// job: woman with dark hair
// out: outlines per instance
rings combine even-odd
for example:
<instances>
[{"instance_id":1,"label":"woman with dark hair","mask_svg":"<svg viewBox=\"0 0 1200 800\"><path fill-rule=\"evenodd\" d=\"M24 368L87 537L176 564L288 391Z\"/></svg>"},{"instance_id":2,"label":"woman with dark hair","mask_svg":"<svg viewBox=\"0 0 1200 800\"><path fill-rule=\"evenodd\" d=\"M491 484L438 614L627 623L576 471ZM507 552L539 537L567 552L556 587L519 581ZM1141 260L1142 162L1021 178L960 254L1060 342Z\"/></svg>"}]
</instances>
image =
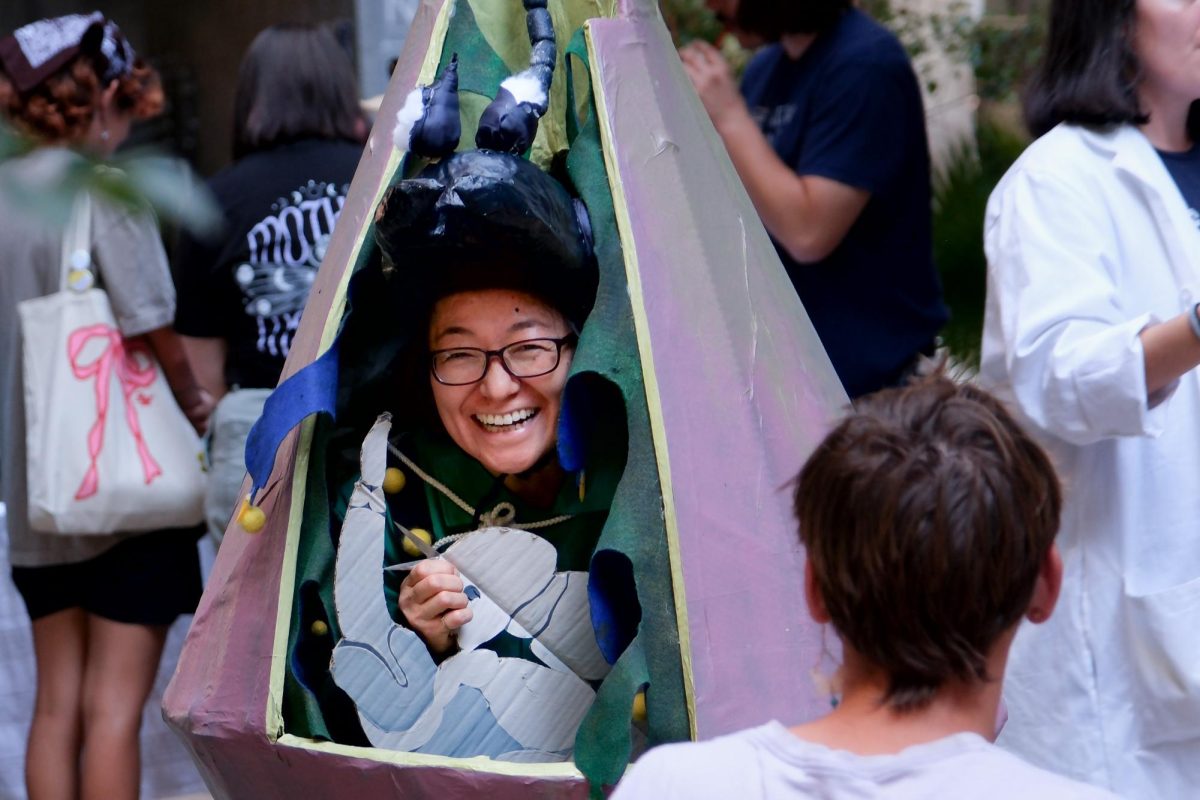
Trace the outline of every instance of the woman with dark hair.
<instances>
[{"instance_id":1,"label":"woman with dark hair","mask_svg":"<svg viewBox=\"0 0 1200 800\"><path fill-rule=\"evenodd\" d=\"M0 441L12 576L31 617L37 673L36 700L26 753L26 784L30 798L136 798L140 779L138 737L143 706L152 688L168 627L179 615L192 613L201 591L195 528L93 535L53 535L32 530L27 510L25 405L23 395L22 340L16 305L60 290L62 233L27 212L25 196L0 193L0 247L7 261L0 275ZM136 55L115 24L98 13L37 21L0 40L0 112L11 125L40 145L30 154L0 164L0 181L8 188L33 187L73 165L71 151L107 158L128 135L132 121L157 115L164 104L158 75ZM198 430L203 429L213 401L195 382L171 324L175 309L175 293L154 217L92 198L90 255L123 337L143 337L158 358L178 403Z\"/></svg>"},{"instance_id":2,"label":"woman with dark hair","mask_svg":"<svg viewBox=\"0 0 1200 800\"><path fill-rule=\"evenodd\" d=\"M981 377L1004 393L1056 452L1068 489L1060 540L1066 567L1062 612L1043 627L1022 629L1014 647L1005 690L1010 717L1001 742L1034 761L1132 797L1190 797L1200 783L1200 638L1195 635L1200 596L1200 549L1196 545L1200 440L1200 270L1200 151L1190 119L1200 91L1200 4L1167 0L1054 0L1044 61L1026 101L1031 129L1041 134L992 193L985 224L989 276Z\"/></svg>"},{"instance_id":3,"label":"woman with dark hair","mask_svg":"<svg viewBox=\"0 0 1200 800\"><path fill-rule=\"evenodd\" d=\"M304 139L320 139L361 143L366 133L358 102L356 78L347 55L330 30L320 27L281 24L265 29L253 41L240 67L235 99L233 152L236 159L283 144Z\"/></svg>"},{"instance_id":4,"label":"woman with dark hair","mask_svg":"<svg viewBox=\"0 0 1200 800\"><path fill-rule=\"evenodd\" d=\"M175 324L203 385L219 402L212 423L206 515L210 532L219 543L232 512L244 472L242 453L245 437L271 387L276 385L303 309L362 151L367 125L358 107L356 81L350 59L329 30L318 26L276 25L259 32L241 64L236 92L233 151L237 161L208 183L225 215L226 227L219 240L202 241L184 236L176 253L180 300Z\"/></svg>"}]
</instances>

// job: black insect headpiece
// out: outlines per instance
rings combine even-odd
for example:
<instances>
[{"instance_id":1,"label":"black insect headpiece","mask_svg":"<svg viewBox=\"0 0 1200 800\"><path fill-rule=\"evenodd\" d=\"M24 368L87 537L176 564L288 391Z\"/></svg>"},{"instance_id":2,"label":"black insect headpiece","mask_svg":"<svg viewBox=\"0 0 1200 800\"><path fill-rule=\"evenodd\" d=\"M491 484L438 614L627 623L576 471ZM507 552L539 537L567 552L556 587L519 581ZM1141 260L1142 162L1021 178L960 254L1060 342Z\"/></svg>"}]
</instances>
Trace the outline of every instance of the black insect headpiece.
<instances>
[{"instance_id":1,"label":"black insect headpiece","mask_svg":"<svg viewBox=\"0 0 1200 800\"><path fill-rule=\"evenodd\" d=\"M504 80L480 120L475 144L481 149L452 154L459 141L458 62L454 56L435 84L414 88L399 115L395 136L396 147L429 159L441 159L390 189L376 214L376 236L388 265L401 275L408 302L424 302L456 290L476 288L518 288L546 298L579 327L594 301L597 278L587 211L558 181L522 157L534 141L539 119L546 113L557 52L553 26L545 0L524 0L531 46L530 68Z\"/></svg>"}]
</instances>

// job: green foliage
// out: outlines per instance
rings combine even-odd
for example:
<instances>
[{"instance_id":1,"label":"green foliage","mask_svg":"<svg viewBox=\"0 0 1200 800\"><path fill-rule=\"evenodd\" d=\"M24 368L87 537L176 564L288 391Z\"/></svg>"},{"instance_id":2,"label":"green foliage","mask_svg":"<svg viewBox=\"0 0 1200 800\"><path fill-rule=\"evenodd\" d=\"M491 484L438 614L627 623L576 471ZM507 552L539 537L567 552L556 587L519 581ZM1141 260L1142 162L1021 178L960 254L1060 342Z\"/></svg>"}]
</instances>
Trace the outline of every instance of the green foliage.
<instances>
[{"instance_id":1,"label":"green foliage","mask_svg":"<svg viewBox=\"0 0 1200 800\"><path fill-rule=\"evenodd\" d=\"M20 137L0 120L0 161L21 155L29 149L29 145L24 139Z\"/></svg>"},{"instance_id":2,"label":"green foliage","mask_svg":"<svg viewBox=\"0 0 1200 800\"><path fill-rule=\"evenodd\" d=\"M970 58L975 74L978 94L982 99L1004 101L1014 99L1027 81L1040 59L1046 34L1046 14L1030 14L1020 16L986 17L974 26L968 41Z\"/></svg>"},{"instance_id":3,"label":"green foliage","mask_svg":"<svg viewBox=\"0 0 1200 800\"><path fill-rule=\"evenodd\" d=\"M949 56L969 63L975 76L980 99L1005 101L1015 98L1040 60L1046 32L1046 13L1038 11L1026 14L1002 15L986 15L980 20L974 19L963 0L952 0L937 12L917 12L893 5L893 0L862 0L861 5L872 16L893 30L914 59L928 52L939 50ZM933 93L938 87L927 80L927 89Z\"/></svg>"},{"instance_id":4,"label":"green foliage","mask_svg":"<svg viewBox=\"0 0 1200 800\"><path fill-rule=\"evenodd\" d=\"M974 27L974 23L964 0L951 0L941 10L934 12L916 11L903 7L894 7L891 0L862 0L860 6L872 17L892 30L905 46L912 58L934 51L941 51L953 56L965 52L967 42Z\"/></svg>"},{"instance_id":5,"label":"green foliage","mask_svg":"<svg viewBox=\"0 0 1200 800\"><path fill-rule=\"evenodd\" d=\"M217 229L221 223L221 215L213 200L184 163L175 158L151 151L136 150L102 161L86 155L69 151L34 185L7 180L0 183L0 191L17 198L17 205L53 224L62 225L67 222L75 196L84 188L107 200L132 208L150 207L163 219L202 235ZM33 143L0 123L0 161L26 154L34 147Z\"/></svg>"},{"instance_id":6,"label":"green foliage","mask_svg":"<svg viewBox=\"0 0 1200 800\"><path fill-rule=\"evenodd\" d=\"M705 0L660 0L660 7L663 17L672 33L676 45L681 46L698 39L710 42L717 42L722 32L722 27L711 10L706 7Z\"/></svg>"},{"instance_id":7,"label":"green foliage","mask_svg":"<svg viewBox=\"0 0 1200 800\"><path fill-rule=\"evenodd\" d=\"M942 53L953 61L965 64L970 48L969 44L975 23L964 0L950 0L939 11L917 11L893 4L892 0L861 0L860 7L872 17L893 31L906 49L928 93L935 94L939 87L929 63L920 60L921 56L932 53Z\"/></svg>"},{"instance_id":8,"label":"green foliage","mask_svg":"<svg viewBox=\"0 0 1200 800\"><path fill-rule=\"evenodd\" d=\"M660 0L660 9L677 48L694 41L701 40L717 45L736 76L740 76L754 52L742 47L734 36L726 36L722 25L707 7L704 0Z\"/></svg>"},{"instance_id":9,"label":"green foliage","mask_svg":"<svg viewBox=\"0 0 1200 800\"><path fill-rule=\"evenodd\" d=\"M986 262L983 246L983 222L988 197L1003 175L1024 149L1026 142L1019 136L994 123L981 120L976 129L977 150L965 142L952 153L934 183L934 209L933 218L934 256L942 278L945 299L953 316L941 335L956 358L972 365L978 366L986 286Z\"/></svg>"}]
</instances>

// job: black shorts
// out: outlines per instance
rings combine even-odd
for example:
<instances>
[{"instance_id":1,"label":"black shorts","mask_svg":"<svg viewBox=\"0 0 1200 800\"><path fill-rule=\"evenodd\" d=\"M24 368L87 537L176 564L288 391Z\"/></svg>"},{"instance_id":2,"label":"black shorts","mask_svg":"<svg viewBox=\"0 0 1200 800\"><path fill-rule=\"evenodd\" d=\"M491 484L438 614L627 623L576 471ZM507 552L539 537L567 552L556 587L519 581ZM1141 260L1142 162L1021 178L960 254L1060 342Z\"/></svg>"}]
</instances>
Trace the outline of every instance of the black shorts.
<instances>
[{"instance_id":1,"label":"black shorts","mask_svg":"<svg viewBox=\"0 0 1200 800\"><path fill-rule=\"evenodd\" d=\"M147 625L170 625L178 616L193 613L202 593L197 542L203 526L157 531L127 538L97 557L78 563L37 567L12 567L12 576L32 621L65 609L79 607L90 613L117 622Z\"/></svg>"}]
</instances>

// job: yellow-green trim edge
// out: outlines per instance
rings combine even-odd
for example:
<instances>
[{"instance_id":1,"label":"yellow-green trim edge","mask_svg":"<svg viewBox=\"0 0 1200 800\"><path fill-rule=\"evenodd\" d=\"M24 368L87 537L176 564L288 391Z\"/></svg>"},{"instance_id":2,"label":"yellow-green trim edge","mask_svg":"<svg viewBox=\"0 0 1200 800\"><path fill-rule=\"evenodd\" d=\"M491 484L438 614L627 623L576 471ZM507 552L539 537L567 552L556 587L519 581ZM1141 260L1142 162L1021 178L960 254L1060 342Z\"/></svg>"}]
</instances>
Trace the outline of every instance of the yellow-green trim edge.
<instances>
[{"instance_id":1,"label":"yellow-green trim edge","mask_svg":"<svg viewBox=\"0 0 1200 800\"><path fill-rule=\"evenodd\" d=\"M698 737L693 665L677 520L660 392L654 366L649 326L631 220L615 157L617 146L611 124L610 111L597 66L598 62L589 21L584 28L592 75L593 93L598 117L602 147L626 269L628 289L641 361L655 457L659 471L673 595L675 604L689 733L693 740Z\"/></svg>"}]
</instances>

